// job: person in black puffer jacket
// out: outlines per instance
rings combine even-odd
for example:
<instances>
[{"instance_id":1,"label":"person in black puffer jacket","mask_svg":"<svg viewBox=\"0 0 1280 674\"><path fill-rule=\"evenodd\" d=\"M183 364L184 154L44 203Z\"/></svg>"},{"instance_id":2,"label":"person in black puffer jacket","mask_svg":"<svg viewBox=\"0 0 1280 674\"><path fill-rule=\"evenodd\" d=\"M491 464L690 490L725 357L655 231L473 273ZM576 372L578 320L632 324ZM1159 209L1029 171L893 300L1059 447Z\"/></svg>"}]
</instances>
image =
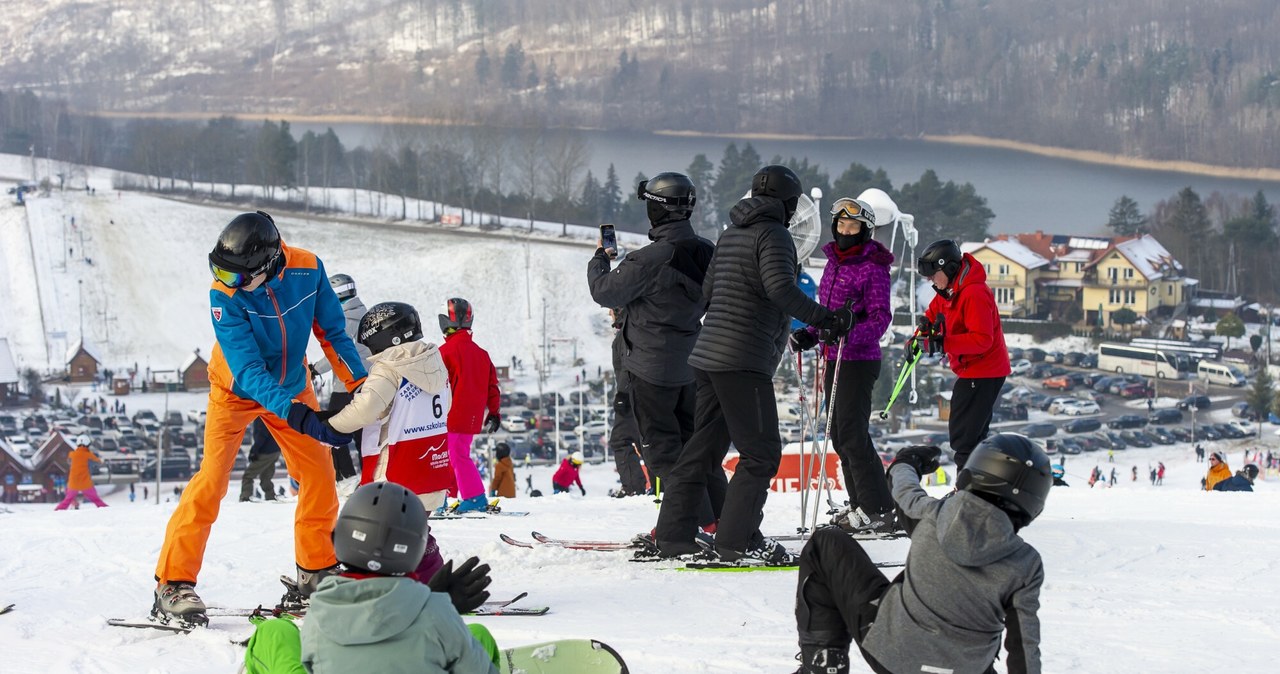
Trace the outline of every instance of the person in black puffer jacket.
<instances>
[{"instance_id":1,"label":"person in black puffer jacket","mask_svg":"<svg viewBox=\"0 0 1280 674\"><path fill-rule=\"evenodd\" d=\"M696 385L695 430L671 472L660 512L656 537L662 555L673 556L697 553L697 505L706 488L706 474L721 464L732 442L741 456L728 488L715 537L715 551L722 560L732 562L749 556L771 563L788 563L792 558L780 544L763 539L758 531L769 486L779 466L782 448L772 378L786 347L791 316L822 329L827 339L835 340L847 334L853 323L852 312L846 308L831 311L805 296L797 284L799 269L795 247L787 228L803 190L797 175L786 166L770 165L753 175L751 196L740 201L730 212L731 225L720 237L702 288L707 307L703 327L688 362L693 367Z\"/></svg>"}]
</instances>

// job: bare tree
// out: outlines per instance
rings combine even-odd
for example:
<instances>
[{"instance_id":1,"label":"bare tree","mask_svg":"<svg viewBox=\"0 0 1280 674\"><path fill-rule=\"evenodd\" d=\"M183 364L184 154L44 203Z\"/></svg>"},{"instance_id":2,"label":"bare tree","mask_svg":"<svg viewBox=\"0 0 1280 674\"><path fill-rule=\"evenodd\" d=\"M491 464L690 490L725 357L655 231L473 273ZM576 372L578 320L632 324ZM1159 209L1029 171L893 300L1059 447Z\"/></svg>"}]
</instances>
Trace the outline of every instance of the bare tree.
<instances>
[{"instance_id":1,"label":"bare tree","mask_svg":"<svg viewBox=\"0 0 1280 674\"><path fill-rule=\"evenodd\" d=\"M567 236L567 220L573 209L573 196L577 190L579 177L586 168L590 158L590 147L578 132L558 132L548 140L545 155L545 163L547 168L548 190L553 202L555 213L559 215L562 223L562 236Z\"/></svg>"}]
</instances>

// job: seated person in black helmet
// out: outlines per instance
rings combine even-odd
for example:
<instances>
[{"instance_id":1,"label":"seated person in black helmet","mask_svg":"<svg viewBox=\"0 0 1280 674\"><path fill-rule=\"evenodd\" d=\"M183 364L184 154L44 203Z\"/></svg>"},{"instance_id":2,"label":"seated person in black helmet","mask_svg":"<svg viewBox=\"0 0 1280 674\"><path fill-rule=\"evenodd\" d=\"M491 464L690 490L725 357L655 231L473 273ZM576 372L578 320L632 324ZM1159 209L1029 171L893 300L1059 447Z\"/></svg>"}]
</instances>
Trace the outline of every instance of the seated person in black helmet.
<instances>
[{"instance_id":1,"label":"seated person in black helmet","mask_svg":"<svg viewBox=\"0 0 1280 674\"><path fill-rule=\"evenodd\" d=\"M1045 574L1039 553L1016 534L1040 515L1053 482L1049 458L1039 446L1020 434L1000 433L978 445L956 480L956 490L941 499L931 498L920 485L920 476L938 469L939 448L918 446L902 449L888 469L893 494L904 515L913 542L904 569L892 582L870 560L860 543L833 527L818 529L801 554L796 610L802 664L797 674L844 674L850 671L849 648L855 642L871 669L879 674L914 672L994 673L1003 633L1009 674L1040 673L1039 591Z\"/></svg>"},{"instance_id":2,"label":"seated person in black helmet","mask_svg":"<svg viewBox=\"0 0 1280 674\"><path fill-rule=\"evenodd\" d=\"M414 492L393 482L379 482L358 487L342 508L333 533L335 553L345 568L341 575L326 577L311 597L310 607L300 631L291 620L267 620L260 624L249 644L244 666L247 674L269 674L375 672L447 672L451 674L497 674L498 651L491 635L482 625L465 625L458 613L474 609L487 598L488 568L473 557L454 570L450 561L425 586L412 577L427 546L429 532L427 512Z\"/></svg>"}]
</instances>

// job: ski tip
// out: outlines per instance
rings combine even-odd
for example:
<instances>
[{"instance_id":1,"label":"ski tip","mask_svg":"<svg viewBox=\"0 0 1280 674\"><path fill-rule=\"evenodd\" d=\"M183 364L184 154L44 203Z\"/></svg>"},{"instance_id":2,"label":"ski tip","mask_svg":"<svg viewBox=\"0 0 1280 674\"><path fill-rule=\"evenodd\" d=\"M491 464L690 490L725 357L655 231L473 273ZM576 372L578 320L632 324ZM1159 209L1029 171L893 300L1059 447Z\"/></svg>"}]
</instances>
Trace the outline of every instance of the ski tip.
<instances>
[{"instance_id":1,"label":"ski tip","mask_svg":"<svg viewBox=\"0 0 1280 674\"><path fill-rule=\"evenodd\" d=\"M620 668L617 674L629 674L630 670L617 650L605 643L592 638L591 644L594 649L601 650L606 652L615 659Z\"/></svg>"}]
</instances>

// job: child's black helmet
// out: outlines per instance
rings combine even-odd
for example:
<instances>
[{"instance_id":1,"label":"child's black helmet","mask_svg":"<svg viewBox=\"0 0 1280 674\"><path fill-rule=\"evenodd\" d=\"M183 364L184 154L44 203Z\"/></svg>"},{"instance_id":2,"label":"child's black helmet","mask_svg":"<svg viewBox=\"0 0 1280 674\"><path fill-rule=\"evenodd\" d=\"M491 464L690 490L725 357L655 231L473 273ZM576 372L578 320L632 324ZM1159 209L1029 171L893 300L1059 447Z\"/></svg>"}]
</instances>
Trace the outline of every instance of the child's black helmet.
<instances>
[{"instance_id":1,"label":"child's black helmet","mask_svg":"<svg viewBox=\"0 0 1280 674\"><path fill-rule=\"evenodd\" d=\"M334 531L334 549L337 559L345 565L384 575L402 575L416 570L426 550L428 533L428 515L418 496L403 486L389 481L363 485L353 492L339 514Z\"/></svg>"},{"instance_id":2,"label":"child's black helmet","mask_svg":"<svg viewBox=\"0 0 1280 674\"><path fill-rule=\"evenodd\" d=\"M983 495L1007 512L1023 527L1042 513L1046 498L1053 484L1051 464L1048 456L1040 446L1023 435L1015 433L1001 433L990 436L978 445L957 477L956 490Z\"/></svg>"},{"instance_id":3,"label":"child's black helmet","mask_svg":"<svg viewBox=\"0 0 1280 674\"><path fill-rule=\"evenodd\" d=\"M935 242L929 245L918 259L917 264L919 274L926 277L932 277L937 271L941 270L945 272L948 279L953 279L960 268L963 258L963 254L958 244L954 240L944 239Z\"/></svg>"},{"instance_id":4,"label":"child's black helmet","mask_svg":"<svg viewBox=\"0 0 1280 674\"><path fill-rule=\"evenodd\" d=\"M377 354L393 346L422 339L423 335L421 323L417 312L411 305L400 302L383 302L369 309L359 322L356 341L370 349L371 353Z\"/></svg>"}]
</instances>

